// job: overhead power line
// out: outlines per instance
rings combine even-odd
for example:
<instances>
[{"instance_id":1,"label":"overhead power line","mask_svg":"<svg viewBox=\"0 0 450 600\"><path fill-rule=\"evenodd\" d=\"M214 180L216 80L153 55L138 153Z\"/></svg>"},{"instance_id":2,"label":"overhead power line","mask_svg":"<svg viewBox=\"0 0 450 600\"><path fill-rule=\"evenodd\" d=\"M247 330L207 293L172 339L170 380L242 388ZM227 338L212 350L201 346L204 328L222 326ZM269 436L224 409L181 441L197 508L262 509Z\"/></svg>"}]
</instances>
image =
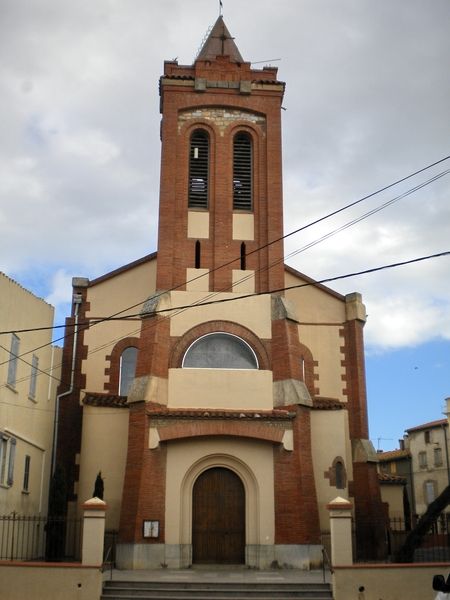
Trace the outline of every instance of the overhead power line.
<instances>
[{"instance_id":1,"label":"overhead power line","mask_svg":"<svg viewBox=\"0 0 450 600\"><path fill-rule=\"evenodd\" d=\"M398 180L371 193L324 216L263 245L247 253L248 256L284 239L302 231L362 202L443 162L449 159L449 155ZM375 213L397 200L425 186L448 173L450 170L439 174L395 198L385 203L381 206L337 229L329 233L315 241L292 253L287 257L292 256L316 244L346 228ZM88 323L91 327L102 322L116 320L131 320L132 316L125 318L118 318L119 315L125 312L143 304L144 300L121 310L108 317L102 318L95 322L89 321ZM74 334L70 332L63 336L26 352L17 357L27 364L32 364L22 359L22 357L59 341L67 339ZM66 327L66 324L57 326L38 328L31 328L28 330L15 330L14 333L47 329L54 329ZM211 273L240 260L239 256L209 271ZM205 275L199 275L167 291L175 291L186 284L196 280ZM200 304L202 302L198 302L187 306L178 308L180 312ZM206 297L212 297L219 292L215 292ZM270 265L264 268L269 268L274 265ZM13 333L13 331L0 333ZM83 328L83 323L78 325ZM237 283L245 280L245 277ZM106 344L101 347L105 347L110 344ZM4 361L1 365L10 361ZM273 264L276 264L281 261L277 261ZM88 326L84 324L84 329ZM53 368L59 367L59 364Z\"/></svg>"},{"instance_id":2,"label":"overhead power line","mask_svg":"<svg viewBox=\"0 0 450 600\"><path fill-rule=\"evenodd\" d=\"M328 214L263 245L247 253L246 256L256 253L275 243L283 240L312 226L340 213L352 207L425 171L449 159L450 155L441 159L371 193ZM450 169L447 169L390 200L332 231L283 257L283 261L325 240L339 232L344 230L368 217L380 211L386 207L403 198L428 185L438 179L450 173ZM5 334L29 332L34 331L53 330L67 327L67 324L56 325L4 331L0 331L0 335ZM97 323L103 321L124 320L116 317L122 313L142 305L145 300L139 302L121 310L108 317L104 317L95 322ZM178 285L166 291L175 291L179 288L200 278L205 277L205 273ZM240 260L240 256L208 271L208 275L213 272ZM62 337L52 341L52 344L64 340L66 336ZM270 266L278 263L278 260ZM167 292L162 292L160 295ZM41 349L40 347L34 350Z\"/></svg>"}]
</instances>

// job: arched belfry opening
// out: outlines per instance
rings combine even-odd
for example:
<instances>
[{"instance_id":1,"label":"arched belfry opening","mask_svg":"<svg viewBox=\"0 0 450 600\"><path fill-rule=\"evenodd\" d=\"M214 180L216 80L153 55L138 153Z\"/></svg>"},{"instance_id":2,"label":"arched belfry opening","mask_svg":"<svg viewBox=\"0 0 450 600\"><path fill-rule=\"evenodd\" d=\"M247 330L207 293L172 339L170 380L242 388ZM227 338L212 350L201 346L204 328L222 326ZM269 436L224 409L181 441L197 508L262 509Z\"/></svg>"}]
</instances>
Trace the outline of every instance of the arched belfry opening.
<instances>
[{"instance_id":1,"label":"arched belfry opening","mask_svg":"<svg viewBox=\"0 0 450 600\"><path fill-rule=\"evenodd\" d=\"M230 469L222 467L212 467L202 472L196 480L193 488L192 507L192 559L194 564L243 564L245 560L245 488L239 476Z\"/></svg>"}]
</instances>

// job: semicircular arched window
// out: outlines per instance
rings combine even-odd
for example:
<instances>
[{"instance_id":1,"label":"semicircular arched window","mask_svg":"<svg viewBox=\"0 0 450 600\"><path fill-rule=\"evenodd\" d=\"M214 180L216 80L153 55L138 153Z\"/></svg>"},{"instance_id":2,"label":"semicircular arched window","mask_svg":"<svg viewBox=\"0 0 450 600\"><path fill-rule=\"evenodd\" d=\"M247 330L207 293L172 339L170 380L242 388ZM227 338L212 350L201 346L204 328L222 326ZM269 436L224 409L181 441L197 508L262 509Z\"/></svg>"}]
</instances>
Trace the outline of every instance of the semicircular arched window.
<instances>
[{"instance_id":1,"label":"semicircular arched window","mask_svg":"<svg viewBox=\"0 0 450 600\"><path fill-rule=\"evenodd\" d=\"M237 369L258 369L258 361L255 353L249 345L243 340L237 336L222 332L215 332L201 337L192 343L185 353L182 364L182 368Z\"/></svg>"}]
</instances>

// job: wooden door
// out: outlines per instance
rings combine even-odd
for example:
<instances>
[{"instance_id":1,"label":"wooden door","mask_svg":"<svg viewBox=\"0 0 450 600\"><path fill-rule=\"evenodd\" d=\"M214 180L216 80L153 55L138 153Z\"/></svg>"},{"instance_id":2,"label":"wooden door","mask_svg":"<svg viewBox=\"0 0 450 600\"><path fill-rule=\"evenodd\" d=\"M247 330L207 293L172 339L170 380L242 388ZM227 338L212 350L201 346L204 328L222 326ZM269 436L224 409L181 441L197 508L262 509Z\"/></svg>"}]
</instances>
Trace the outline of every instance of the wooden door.
<instances>
[{"instance_id":1,"label":"wooden door","mask_svg":"<svg viewBox=\"0 0 450 600\"><path fill-rule=\"evenodd\" d=\"M216 467L207 470L200 475L194 484L193 495L193 520L192 529L193 563L234 564L241 564L245 562L245 491L242 482L238 476L228 469Z\"/></svg>"}]
</instances>

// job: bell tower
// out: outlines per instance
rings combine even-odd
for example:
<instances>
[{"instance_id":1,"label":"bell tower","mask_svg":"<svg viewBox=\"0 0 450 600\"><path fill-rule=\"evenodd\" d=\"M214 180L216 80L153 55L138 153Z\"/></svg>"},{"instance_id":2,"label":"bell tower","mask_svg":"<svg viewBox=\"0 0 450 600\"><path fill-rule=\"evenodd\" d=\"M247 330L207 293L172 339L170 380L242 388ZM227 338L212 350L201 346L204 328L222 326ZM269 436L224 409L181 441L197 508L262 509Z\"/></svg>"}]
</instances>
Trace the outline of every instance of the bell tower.
<instances>
[{"instance_id":1,"label":"bell tower","mask_svg":"<svg viewBox=\"0 0 450 600\"><path fill-rule=\"evenodd\" d=\"M280 111L285 84L277 81L277 68L252 69L250 64L244 60L220 15L192 66L183 66L174 61L165 62L160 84L162 122L161 129L162 148L157 285L158 290L172 289L206 291L257 292L284 287L283 241L274 242L283 236L282 213L281 124Z\"/></svg>"}]
</instances>

